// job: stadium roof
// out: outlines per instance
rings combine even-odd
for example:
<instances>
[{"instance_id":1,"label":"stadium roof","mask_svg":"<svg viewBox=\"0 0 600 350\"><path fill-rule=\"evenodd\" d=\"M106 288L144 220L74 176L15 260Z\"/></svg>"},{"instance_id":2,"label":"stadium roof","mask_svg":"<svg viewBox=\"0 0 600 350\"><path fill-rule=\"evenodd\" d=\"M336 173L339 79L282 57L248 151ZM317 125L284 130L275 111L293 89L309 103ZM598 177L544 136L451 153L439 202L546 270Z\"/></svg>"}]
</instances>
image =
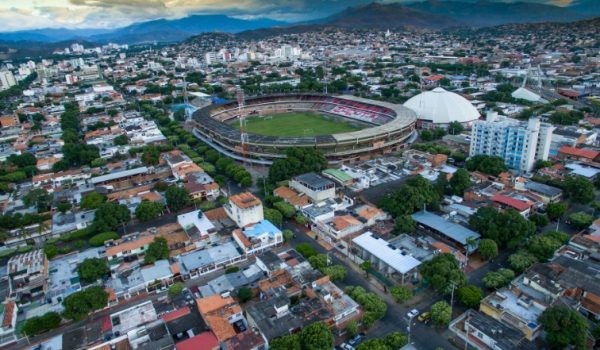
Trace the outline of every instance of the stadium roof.
<instances>
[{"instance_id":1,"label":"stadium roof","mask_svg":"<svg viewBox=\"0 0 600 350\"><path fill-rule=\"evenodd\" d=\"M359 246L400 273L404 274L409 272L420 265L420 261L410 255L406 255L399 249L390 244L386 241L376 236L371 232L367 232L353 239L353 243Z\"/></svg>"},{"instance_id":2,"label":"stadium roof","mask_svg":"<svg viewBox=\"0 0 600 350\"><path fill-rule=\"evenodd\" d=\"M479 234L461 225L449 221L435 214L425 211L420 211L412 215L413 219L420 224L431 228L465 246L467 245L467 240L471 238L476 240L480 238Z\"/></svg>"},{"instance_id":3,"label":"stadium roof","mask_svg":"<svg viewBox=\"0 0 600 350\"><path fill-rule=\"evenodd\" d=\"M447 91L439 87L432 90L421 93L411 98L403 104L417 113L418 118L424 120L439 124L447 124L454 121L465 123L479 119L480 115L476 108L465 98L455 93Z\"/></svg>"}]
</instances>

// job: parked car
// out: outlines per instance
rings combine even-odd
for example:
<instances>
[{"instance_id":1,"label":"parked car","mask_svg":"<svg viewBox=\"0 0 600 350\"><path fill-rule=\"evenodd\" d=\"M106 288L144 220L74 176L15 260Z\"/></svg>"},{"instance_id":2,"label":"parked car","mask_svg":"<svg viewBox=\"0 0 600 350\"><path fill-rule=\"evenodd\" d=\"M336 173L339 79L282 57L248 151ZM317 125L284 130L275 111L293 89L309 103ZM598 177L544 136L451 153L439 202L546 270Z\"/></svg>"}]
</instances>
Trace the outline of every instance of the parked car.
<instances>
[{"instance_id":1,"label":"parked car","mask_svg":"<svg viewBox=\"0 0 600 350\"><path fill-rule=\"evenodd\" d=\"M357 335L350 340L348 341L349 345L354 346L356 346L362 342L364 338L361 334Z\"/></svg>"},{"instance_id":2,"label":"parked car","mask_svg":"<svg viewBox=\"0 0 600 350\"><path fill-rule=\"evenodd\" d=\"M430 312L424 312L424 313L418 316L418 321L425 323L428 323L430 319Z\"/></svg>"},{"instance_id":3,"label":"parked car","mask_svg":"<svg viewBox=\"0 0 600 350\"><path fill-rule=\"evenodd\" d=\"M407 316L412 319L413 318L419 315L419 311L417 309L413 309L407 313Z\"/></svg>"}]
</instances>

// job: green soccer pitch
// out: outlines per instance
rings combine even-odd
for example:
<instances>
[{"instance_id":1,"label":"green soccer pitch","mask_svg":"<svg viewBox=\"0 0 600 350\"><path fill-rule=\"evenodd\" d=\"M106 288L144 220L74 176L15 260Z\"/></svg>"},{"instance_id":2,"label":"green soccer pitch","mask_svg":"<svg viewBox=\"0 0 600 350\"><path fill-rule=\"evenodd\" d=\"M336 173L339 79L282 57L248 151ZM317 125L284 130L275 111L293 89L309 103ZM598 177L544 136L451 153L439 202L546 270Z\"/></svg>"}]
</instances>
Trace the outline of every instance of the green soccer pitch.
<instances>
[{"instance_id":1,"label":"green soccer pitch","mask_svg":"<svg viewBox=\"0 0 600 350\"><path fill-rule=\"evenodd\" d=\"M326 116L312 112L285 112L287 113L272 114L261 116L252 116L246 118L246 132L249 133L270 136L316 136L350 132L360 130L368 126L352 123L341 118ZM231 125L239 129L239 120L235 120Z\"/></svg>"}]
</instances>

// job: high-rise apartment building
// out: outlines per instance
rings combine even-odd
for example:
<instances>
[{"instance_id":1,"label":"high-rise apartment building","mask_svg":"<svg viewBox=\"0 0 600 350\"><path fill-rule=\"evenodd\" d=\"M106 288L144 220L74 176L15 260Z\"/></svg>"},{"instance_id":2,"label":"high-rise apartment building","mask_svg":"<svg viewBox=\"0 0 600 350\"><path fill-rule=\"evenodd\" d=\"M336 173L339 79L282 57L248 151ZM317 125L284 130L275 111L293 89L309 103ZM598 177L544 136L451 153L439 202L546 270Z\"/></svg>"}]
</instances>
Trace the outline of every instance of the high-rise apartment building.
<instances>
[{"instance_id":1,"label":"high-rise apartment building","mask_svg":"<svg viewBox=\"0 0 600 350\"><path fill-rule=\"evenodd\" d=\"M503 116L499 116L496 112L489 112L485 121L477 121L473 124L470 149L470 156L481 155L500 156L508 167L523 172L528 172L532 170L537 160L547 160L554 126L546 123L541 123L538 118L532 118L527 121L521 121Z\"/></svg>"}]
</instances>

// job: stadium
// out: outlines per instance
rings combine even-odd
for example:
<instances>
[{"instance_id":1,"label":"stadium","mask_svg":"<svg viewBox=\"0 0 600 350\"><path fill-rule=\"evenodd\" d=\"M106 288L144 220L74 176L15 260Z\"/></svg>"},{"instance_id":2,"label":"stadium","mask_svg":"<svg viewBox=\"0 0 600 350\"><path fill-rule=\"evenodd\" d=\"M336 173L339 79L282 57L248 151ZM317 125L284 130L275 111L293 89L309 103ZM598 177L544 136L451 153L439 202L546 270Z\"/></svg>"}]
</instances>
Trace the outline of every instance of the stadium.
<instances>
[{"instance_id":1,"label":"stadium","mask_svg":"<svg viewBox=\"0 0 600 350\"><path fill-rule=\"evenodd\" d=\"M335 96L319 94L297 93L246 98L241 108L236 101L207 106L196 111L192 117L194 135L210 145L221 153L236 159L269 166L275 158L285 158L286 149L293 147L313 147L321 151L330 163L350 163L402 149L414 130L416 121L416 113L403 106L351 96ZM244 116L244 146L240 129L240 116Z\"/></svg>"}]
</instances>

